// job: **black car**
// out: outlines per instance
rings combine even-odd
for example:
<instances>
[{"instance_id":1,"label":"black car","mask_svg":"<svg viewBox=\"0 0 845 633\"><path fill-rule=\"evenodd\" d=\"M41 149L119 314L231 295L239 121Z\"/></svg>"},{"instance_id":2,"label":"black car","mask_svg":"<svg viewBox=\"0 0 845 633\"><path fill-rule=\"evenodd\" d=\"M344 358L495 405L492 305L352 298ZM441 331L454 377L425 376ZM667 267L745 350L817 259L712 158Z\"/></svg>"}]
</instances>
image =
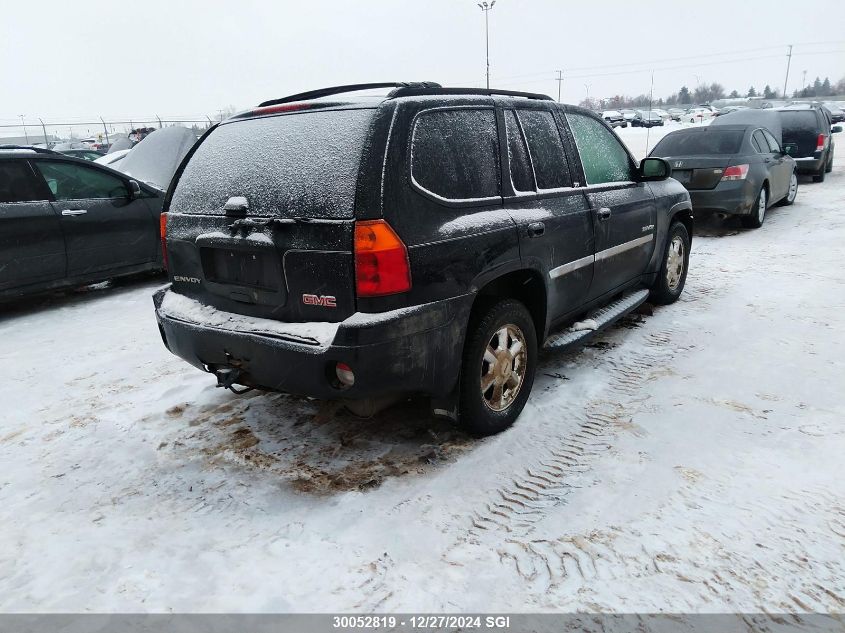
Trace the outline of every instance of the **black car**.
<instances>
[{"instance_id":1,"label":"black car","mask_svg":"<svg viewBox=\"0 0 845 633\"><path fill-rule=\"evenodd\" d=\"M781 119L783 144L797 163L798 174L811 174L815 182L824 182L826 173L832 171L835 146L833 134L842 131L840 126L833 126L827 109L817 104L794 104L776 109Z\"/></svg>"},{"instance_id":2,"label":"black car","mask_svg":"<svg viewBox=\"0 0 845 633\"><path fill-rule=\"evenodd\" d=\"M656 126L663 126L664 124L662 117L654 111L647 111L637 110L631 122L632 127L646 127L648 128Z\"/></svg>"},{"instance_id":3,"label":"black car","mask_svg":"<svg viewBox=\"0 0 845 633\"><path fill-rule=\"evenodd\" d=\"M746 226L756 228L763 224L767 207L779 202L790 206L796 198L798 187L795 161L785 153L770 130L753 125L715 125L679 130L666 135L655 147L649 155L663 158L668 161L672 169L672 176L689 190L695 212L704 211L740 216Z\"/></svg>"},{"instance_id":4,"label":"black car","mask_svg":"<svg viewBox=\"0 0 845 633\"><path fill-rule=\"evenodd\" d=\"M649 158L639 165L600 116L582 108L561 105L540 94L395 83L337 87L269 101L216 125L199 141L175 175L165 202L166 248L171 286L155 293L154 304L162 337L169 350L202 370L216 374L219 387L240 385L328 399L358 401L414 393L430 396L434 415L461 420L477 434L494 433L509 426L523 408L533 383L539 345L566 346L581 340L650 297L657 303L675 302L684 287L692 229L691 205L686 190L671 178L665 161ZM353 90L393 87L384 99L355 99ZM591 313L594 320L578 328L560 330Z\"/></svg>"},{"instance_id":5,"label":"black car","mask_svg":"<svg viewBox=\"0 0 845 633\"><path fill-rule=\"evenodd\" d=\"M0 301L53 289L96 282L113 277L162 268L159 225L163 192L101 165L48 150L14 146L0 146Z\"/></svg>"}]
</instances>

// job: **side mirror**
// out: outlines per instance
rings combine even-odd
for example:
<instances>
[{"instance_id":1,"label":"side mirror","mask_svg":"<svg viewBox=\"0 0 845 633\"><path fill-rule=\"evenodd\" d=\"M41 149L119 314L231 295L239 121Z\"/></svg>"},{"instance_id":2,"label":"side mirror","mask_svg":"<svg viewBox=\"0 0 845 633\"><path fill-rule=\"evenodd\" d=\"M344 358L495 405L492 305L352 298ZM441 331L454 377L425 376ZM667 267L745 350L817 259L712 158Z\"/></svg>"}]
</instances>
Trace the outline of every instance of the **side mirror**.
<instances>
[{"instance_id":1,"label":"side mirror","mask_svg":"<svg viewBox=\"0 0 845 633\"><path fill-rule=\"evenodd\" d=\"M831 128L831 133L838 133L842 132L842 126L836 125Z\"/></svg>"},{"instance_id":2,"label":"side mirror","mask_svg":"<svg viewBox=\"0 0 845 633\"><path fill-rule=\"evenodd\" d=\"M671 169L668 162L662 158L650 157L642 160L639 165L638 174L640 181L658 181L667 179L671 173Z\"/></svg>"},{"instance_id":3,"label":"side mirror","mask_svg":"<svg viewBox=\"0 0 845 633\"><path fill-rule=\"evenodd\" d=\"M141 188L139 184L136 180L129 180L128 183L130 194L130 198L135 199L141 195Z\"/></svg>"}]
</instances>

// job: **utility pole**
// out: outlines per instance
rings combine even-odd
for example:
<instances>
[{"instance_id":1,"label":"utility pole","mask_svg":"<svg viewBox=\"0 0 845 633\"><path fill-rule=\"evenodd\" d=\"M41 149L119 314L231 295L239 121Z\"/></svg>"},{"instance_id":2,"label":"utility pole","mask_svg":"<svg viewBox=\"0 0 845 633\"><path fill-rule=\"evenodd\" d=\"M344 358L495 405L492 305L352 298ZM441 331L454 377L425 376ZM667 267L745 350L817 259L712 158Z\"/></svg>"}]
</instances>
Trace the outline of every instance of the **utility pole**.
<instances>
[{"instance_id":1,"label":"utility pole","mask_svg":"<svg viewBox=\"0 0 845 633\"><path fill-rule=\"evenodd\" d=\"M21 114L19 116L21 120L23 129L24 131L26 141L26 145L29 145L29 142L28 135L24 121L24 116L26 115Z\"/></svg>"},{"instance_id":2,"label":"utility pole","mask_svg":"<svg viewBox=\"0 0 845 633\"><path fill-rule=\"evenodd\" d=\"M790 44L788 47L788 52L787 56L788 60L787 64L785 80L784 82L783 97L786 98L787 94L787 85L789 74L793 45Z\"/></svg>"},{"instance_id":3,"label":"utility pole","mask_svg":"<svg viewBox=\"0 0 845 633\"><path fill-rule=\"evenodd\" d=\"M563 79L563 71L561 70L557 70L558 76L556 80L558 83L558 103L562 102L561 101L561 94Z\"/></svg>"},{"instance_id":4,"label":"utility pole","mask_svg":"<svg viewBox=\"0 0 845 633\"><path fill-rule=\"evenodd\" d=\"M803 70L802 87L802 92L806 86L806 79L807 69Z\"/></svg>"},{"instance_id":5,"label":"utility pole","mask_svg":"<svg viewBox=\"0 0 845 633\"><path fill-rule=\"evenodd\" d=\"M50 148L49 144L45 125L42 119L39 116L39 120L41 124L44 139L45 147L49 149Z\"/></svg>"},{"instance_id":6,"label":"utility pole","mask_svg":"<svg viewBox=\"0 0 845 633\"><path fill-rule=\"evenodd\" d=\"M486 84L488 91L490 88L490 73L489 50L489 12L495 4L495 0L492 0L489 4L485 1L481 3L478 3L479 8L484 12L485 18L485 30L486 52Z\"/></svg>"},{"instance_id":7,"label":"utility pole","mask_svg":"<svg viewBox=\"0 0 845 633\"><path fill-rule=\"evenodd\" d=\"M584 84L586 96L585 100L586 106L588 109L590 106L589 96L589 92L591 85L592 84Z\"/></svg>"}]
</instances>

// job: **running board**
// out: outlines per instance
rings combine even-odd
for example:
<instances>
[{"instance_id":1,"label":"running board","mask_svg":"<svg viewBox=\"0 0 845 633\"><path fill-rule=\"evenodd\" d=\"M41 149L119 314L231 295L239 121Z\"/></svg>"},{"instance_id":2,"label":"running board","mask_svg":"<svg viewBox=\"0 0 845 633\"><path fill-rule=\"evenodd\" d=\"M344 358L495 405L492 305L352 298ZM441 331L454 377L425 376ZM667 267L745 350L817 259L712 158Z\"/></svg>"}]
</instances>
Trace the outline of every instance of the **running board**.
<instances>
[{"instance_id":1,"label":"running board","mask_svg":"<svg viewBox=\"0 0 845 633\"><path fill-rule=\"evenodd\" d=\"M646 301L649 295L649 290L643 289L623 296L619 299L589 314L586 318L561 332L550 336L543 345L547 349L560 350L582 341L608 326L617 320L635 309Z\"/></svg>"}]
</instances>

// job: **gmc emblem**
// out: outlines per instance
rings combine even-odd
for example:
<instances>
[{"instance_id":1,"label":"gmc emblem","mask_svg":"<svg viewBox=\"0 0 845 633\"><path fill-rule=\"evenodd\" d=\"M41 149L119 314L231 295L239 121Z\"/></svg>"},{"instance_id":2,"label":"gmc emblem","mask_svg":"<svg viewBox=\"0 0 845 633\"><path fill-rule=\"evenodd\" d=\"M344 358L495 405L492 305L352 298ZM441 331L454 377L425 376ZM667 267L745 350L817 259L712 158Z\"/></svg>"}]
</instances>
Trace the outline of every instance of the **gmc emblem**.
<instances>
[{"instance_id":1,"label":"gmc emblem","mask_svg":"<svg viewBox=\"0 0 845 633\"><path fill-rule=\"evenodd\" d=\"M302 294L302 304L318 306L329 308L336 308L336 300L335 296L319 296L312 294Z\"/></svg>"}]
</instances>

